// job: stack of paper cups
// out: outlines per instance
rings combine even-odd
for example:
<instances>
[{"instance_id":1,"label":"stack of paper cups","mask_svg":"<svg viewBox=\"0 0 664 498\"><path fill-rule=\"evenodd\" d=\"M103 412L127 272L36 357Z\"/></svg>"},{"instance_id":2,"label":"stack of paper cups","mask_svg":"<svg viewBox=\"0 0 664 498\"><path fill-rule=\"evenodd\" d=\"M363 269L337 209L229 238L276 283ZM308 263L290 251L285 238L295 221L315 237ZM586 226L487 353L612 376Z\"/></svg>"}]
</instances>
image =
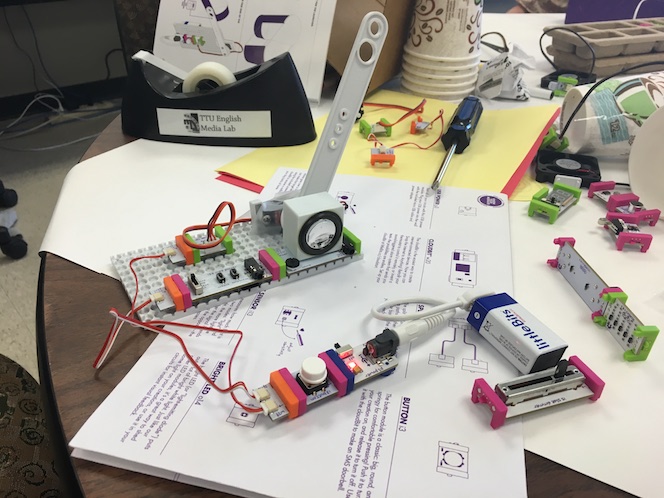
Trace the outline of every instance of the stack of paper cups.
<instances>
[{"instance_id":1,"label":"stack of paper cups","mask_svg":"<svg viewBox=\"0 0 664 498\"><path fill-rule=\"evenodd\" d=\"M664 72L657 72L643 75L611 79L601 85L589 96L573 118L565 134L569 141L569 152L598 156L628 156L634 139L644 121L660 107L664 105ZM587 94L591 85L583 85L568 91L563 102L561 114L561 125L565 126L583 97Z\"/></svg>"},{"instance_id":2,"label":"stack of paper cups","mask_svg":"<svg viewBox=\"0 0 664 498\"><path fill-rule=\"evenodd\" d=\"M480 38L483 1L479 0L417 0L411 22L408 39L404 49L402 72L402 86L405 91L425 97L439 98L445 100L461 100L473 91L478 76L480 57Z\"/></svg>"}]
</instances>

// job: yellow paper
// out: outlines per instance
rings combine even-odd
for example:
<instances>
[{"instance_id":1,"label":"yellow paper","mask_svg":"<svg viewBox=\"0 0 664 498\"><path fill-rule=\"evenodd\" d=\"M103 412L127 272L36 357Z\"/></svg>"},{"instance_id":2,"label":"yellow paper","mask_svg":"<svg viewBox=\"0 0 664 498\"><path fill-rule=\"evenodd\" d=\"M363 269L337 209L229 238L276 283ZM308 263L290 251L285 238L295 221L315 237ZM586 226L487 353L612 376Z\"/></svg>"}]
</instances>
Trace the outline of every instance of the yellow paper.
<instances>
[{"instance_id":1,"label":"yellow paper","mask_svg":"<svg viewBox=\"0 0 664 498\"><path fill-rule=\"evenodd\" d=\"M442 181L442 185L500 192L523 161L559 107L550 105L503 110L484 110L470 145L465 152L454 156ZM426 183L432 182L446 153L440 141L425 151L411 145L402 146L395 149L396 160L393 166L378 164L371 166L370 157L374 142L365 140L359 132L359 126L355 124L336 173L392 178ZM259 149L216 170L231 173L263 185L270 179L279 167L308 168L318 143L318 138L313 142L298 146ZM391 137L376 137L386 146L390 147L405 142L414 142L423 147L431 145L441 134L441 124L438 120L432 128L416 135L410 133L411 121L416 117L410 117L393 127ZM414 108L422 101L421 97L383 90L372 95L367 101ZM422 117L424 121L432 121L442 108L445 130L457 104L427 98ZM392 124L406 112L398 109L387 109L365 106L364 118L371 124L384 118ZM540 187L527 173L512 196L511 200L529 200ZM314 123L319 138L327 118L323 116Z\"/></svg>"}]
</instances>

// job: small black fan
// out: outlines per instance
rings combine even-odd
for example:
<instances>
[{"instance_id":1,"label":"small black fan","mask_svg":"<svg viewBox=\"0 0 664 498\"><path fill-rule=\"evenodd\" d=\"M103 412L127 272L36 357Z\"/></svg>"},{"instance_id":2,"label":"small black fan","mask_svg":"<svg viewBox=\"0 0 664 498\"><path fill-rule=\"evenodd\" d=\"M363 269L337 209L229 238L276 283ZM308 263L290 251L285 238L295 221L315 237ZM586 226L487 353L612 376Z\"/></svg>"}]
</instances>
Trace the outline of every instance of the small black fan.
<instances>
[{"instance_id":1,"label":"small black fan","mask_svg":"<svg viewBox=\"0 0 664 498\"><path fill-rule=\"evenodd\" d=\"M576 177L582 180L581 187L586 188L592 183L601 180L600 170L596 157L576 154L569 154L560 152L544 150L539 150L536 159L536 181L553 183L556 175L563 175Z\"/></svg>"}]
</instances>

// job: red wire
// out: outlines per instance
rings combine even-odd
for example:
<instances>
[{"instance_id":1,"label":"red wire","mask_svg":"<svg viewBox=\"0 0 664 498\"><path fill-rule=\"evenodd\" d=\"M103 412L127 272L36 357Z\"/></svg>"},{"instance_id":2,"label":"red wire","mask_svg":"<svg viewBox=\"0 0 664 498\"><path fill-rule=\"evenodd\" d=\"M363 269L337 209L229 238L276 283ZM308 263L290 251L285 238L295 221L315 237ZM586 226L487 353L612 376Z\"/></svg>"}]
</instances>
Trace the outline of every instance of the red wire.
<instances>
[{"instance_id":1,"label":"red wire","mask_svg":"<svg viewBox=\"0 0 664 498\"><path fill-rule=\"evenodd\" d=\"M262 412L262 408L250 407L245 405L237 400L233 391L238 388L242 388L249 394L249 390L243 381L232 383L231 378L231 373L232 363L238 348L243 337L243 333L239 330L219 329L202 325L192 325L158 320L154 320L147 322L141 322L125 317L129 322L158 333L164 333L177 340L180 344L184 353L194 367L208 383L216 390L221 393L230 393L234 401L244 409L249 412L255 413ZM234 348L228 363L228 381L229 387L225 388L220 387L206 374L202 368L189 352L183 340L179 335L164 329L153 327L153 325L166 325L184 328L189 328L205 330L217 333L224 333L237 334L239 338Z\"/></svg>"},{"instance_id":2,"label":"red wire","mask_svg":"<svg viewBox=\"0 0 664 498\"><path fill-rule=\"evenodd\" d=\"M231 369L233 360L243 336L242 331L221 329L200 325L196 326L158 320L143 322L131 317L151 303L151 298L136 307L136 301L139 291L139 285L137 273L133 267L134 263L142 259L152 259L163 258L165 253L155 255L140 256L130 260L129 267L135 281L135 292L131 304L131 308L127 315L121 315L114 307L110 311L115 317L102 347L93 363L95 369L99 367L102 359L107 353L107 349L117 335L124 321L136 326L158 333L163 333L170 336L179 342L186 357L207 382L216 390L222 393L230 393L232 400L246 411L254 413L263 412L262 408L247 406L238 400L233 391L238 388L243 388L249 396L249 390L244 382L231 383ZM155 327L154 325L194 328L219 333L239 334L239 339L234 348L228 363L228 388L221 388L207 375L189 352L184 342L180 336L172 332ZM229 202L221 202L206 225L196 225L186 228L183 232L183 236L193 230L207 230L208 240L215 239L209 244L196 244L183 237L186 243L192 247L202 249L216 246L221 243L228 234L235 223L251 222L250 218L235 219L235 206ZM216 223L218 218L227 206L230 210L230 220L225 223ZM223 237L217 239L214 234L214 226L228 227Z\"/></svg>"},{"instance_id":3,"label":"red wire","mask_svg":"<svg viewBox=\"0 0 664 498\"><path fill-rule=\"evenodd\" d=\"M93 363L93 368L97 369L100 365L100 361L110 342L112 341L120 327L118 325L118 319L116 318L113 323L108 333L100 351L99 352Z\"/></svg>"},{"instance_id":4,"label":"red wire","mask_svg":"<svg viewBox=\"0 0 664 498\"><path fill-rule=\"evenodd\" d=\"M408 108L410 107L394 104L390 104L367 102L363 102L362 105L370 107L377 107L391 109L397 109L407 111L414 111L420 113L424 111L424 104L426 103L426 99L424 99L419 105L414 108Z\"/></svg>"},{"instance_id":5,"label":"red wire","mask_svg":"<svg viewBox=\"0 0 664 498\"><path fill-rule=\"evenodd\" d=\"M115 326L119 322L127 322L135 326L154 332L168 335L178 341L185 355L189 361L208 384L220 393L229 393L234 401L246 411L254 413L263 412L262 408L248 406L239 401L235 395L234 390L242 387L249 395L249 390L243 381L232 383L232 363L241 341L243 337L243 333L239 330L235 330L219 329L202 325L194 325L158 320L143 322L121 314L115 308L111 308L110 312L116 317L114 323L108 336L100 353L95 361L96 365L112 336ZM219 333L229 333L239 335L239 338L233 350L230 358L228 362L228 382L229 386L226 388L219 387L205 372L197 361L192 356L182 338L173 332L157 327L158 325L179 327L183 328L198 329Z\"/></svg>"},{"instance_id":6,"label":"red wire","mask_svg":"<svg viewBox=\"0 0 664 498\"><path fill-rule=\"evenodd\" d=\"M370 133L367 137L367 141L371 141L372 140L374 141L374 145L380 144L380 146L383 146L384 144L378 140L374 133Z\"/></svg>"},{"instance_id":7,"label":"red wire","mask_svg":"<svg viewBox=\"0 0 664 498\"><path fill-rule=\"evenodd\" d=\"M436 117L430 123L429 128L433 127L434 123L439 120L441 121L441 131L436 140L428 146L424 147L414 142L405 142L395 145L387 147L396 148L401 147L407 145L412 145L416 147L421 150L426 150L431 148L441 140L443 134L444 126L444 121L443 116L444 110L441 109ZM384 147L384 144L378 140L374 133L370 133L367 137L367 141L374 141L374 145L379 144Z\"/></svg>"},{"instance_id":8,"label":"red wire","mask_svg":"<svg viewBox=\"0 0 664 498\"><path fill-rule=\"evenodd\" d=\"M417 106L413 108L409 108L404 106L396 105L384 104L368 103L364 103L364 105L371 106L386 108L399 109L407 111L404 115L401 116L398 120L393 123L387 123L379 122L380 125L387 128L392 127L401 122L405 119L414 114L424 112L424 106L426 102L426 99L423 99Z\"/></svg>"},{"instance_id":9,"label":"red wire","mask_svg":"<svg viewBox=\"0 0 664 498\"><path fill-rule=\"evenodd\" d=\"M435 122L440 119L441 123L441 131L435 141L429 145L425 147L421 146L414 142L406 142L402 143L392 146L392 148L396 148L407 145L412 145L416 147L421 150L426 150L432 148L436 144L442 139L444 127L443 110L441 109L437 117L432 120L429 127L432 127Z\"/></svg>"},{"instance_id":10,"label":"red wire","mask_svg":"<svg viewBox=\"0 0 664 498\"><path fill-rule=\"evenodd\" d=\"M185 228L182 233L184 242L190 247L198 249L206 249L214 247L218 245L223 241L237 221L235 218L235 209L233 204L229 202L222 202L216 209L209 221L207 225L195 225ZM200 244L189 240L186 236L188 233L195 230L206 230L208 243ZM228 207L230 211L230 220L226 223L216 223L218 218L226 207ZM221 238L217 238L214 234L214 226L228 227Z\"/></svg>"},{"instance_id":11,"label":"red wire","mask_svg":"<svg viewBox=\"0 0 664 498\"><path fill-rule=\"evenodd\" d=\"M131 272L134 278L135 286L135 293L131 304L131 308L128 314L131 316L151 302L150 300L142 304L138 309L134 309L136 300L138 296L138 287L139 287L137 275L133 267L134 263L142 259L157 259L165 256L164 252L160 254L156 255L141 256L134 258L130 261L129 266Z\"/></svg>"}]
</instances>

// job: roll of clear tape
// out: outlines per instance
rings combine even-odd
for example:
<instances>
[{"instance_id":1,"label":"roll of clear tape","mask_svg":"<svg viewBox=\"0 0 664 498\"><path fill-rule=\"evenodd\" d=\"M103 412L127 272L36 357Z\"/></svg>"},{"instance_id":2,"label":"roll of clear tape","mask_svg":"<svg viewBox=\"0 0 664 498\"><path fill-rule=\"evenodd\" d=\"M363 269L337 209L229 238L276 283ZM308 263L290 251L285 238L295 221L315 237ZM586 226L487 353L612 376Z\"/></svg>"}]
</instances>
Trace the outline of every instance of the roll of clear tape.
<instances>
[{"instance_id":1,"label":"roll of clear tape","mask_svg":"<svg viewBox=\"0 0 664 498\"><path fill-rule=\"evenodd\" d=\"M182 84L183 93L195 93L199 84L204 81L211 81L220 86L227 85L236 81L233 72L223 65L215 62L208 61L195 66L187 75Z\"/></svg>"},{"instance_id":2,"label":"roll of clear tape","mask_svg":"<svg viewBox=\"0 0 664 498\"><path fill-rule=\"evenodd\" d=\"M662 105L664 93L664 72L658 72L612 79L602 84L589 96L571 122L565 134L569 142L568 152L598 156L628 156L634 139L642 124L656 109ZM565 126L575 109L592 85L577 86L568 91L563 101L560 120L561 128Z\"/></svg>"}]
</instances>

